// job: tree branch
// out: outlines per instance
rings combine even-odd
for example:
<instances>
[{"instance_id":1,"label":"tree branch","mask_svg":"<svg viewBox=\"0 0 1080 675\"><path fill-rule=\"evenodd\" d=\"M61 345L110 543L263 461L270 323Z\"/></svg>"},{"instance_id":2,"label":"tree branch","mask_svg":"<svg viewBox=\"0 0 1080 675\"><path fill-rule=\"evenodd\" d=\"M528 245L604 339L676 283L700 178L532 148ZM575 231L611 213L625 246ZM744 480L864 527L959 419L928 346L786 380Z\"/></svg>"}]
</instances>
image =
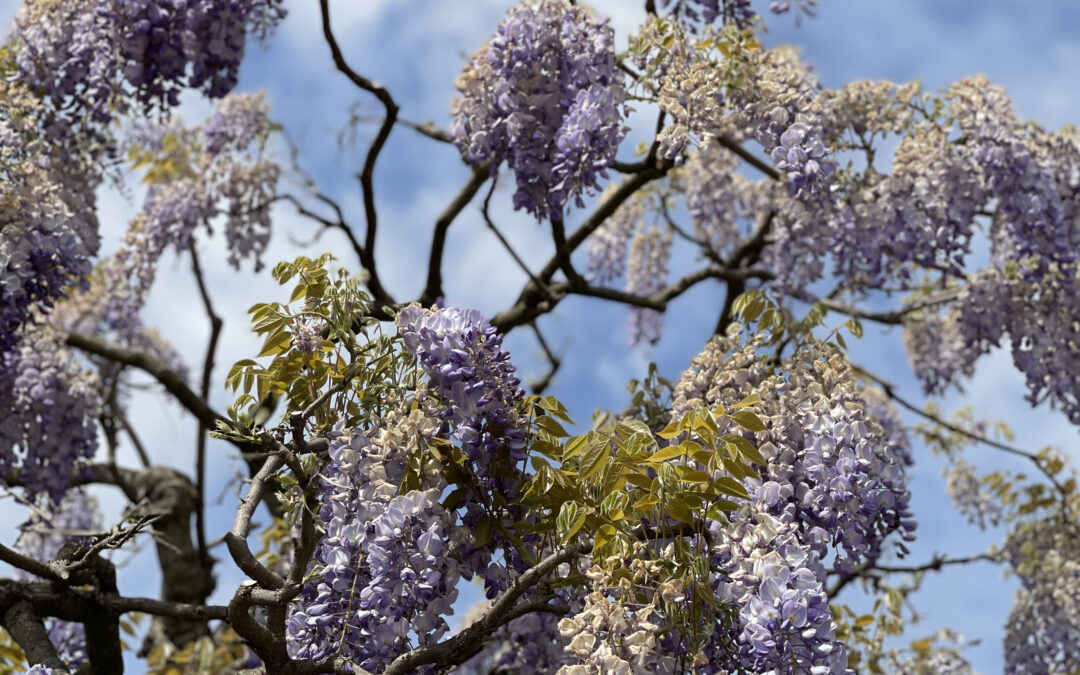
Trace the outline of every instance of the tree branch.
<instances>
[{"instance_id":1,"label":"tree branch","mask_svg":"<svg viewBox=\"0 0 1080 675\"><path fill-rule=\"evenodd\" d=\"M553 351L546 341L537 324L534 321L531 326L543 351L550 362L550 367L547 373L541 378L531 383L531 387L534 395L540 395L550 385L555 374L561 366L561 360Z\"/></svg>"},{"instance_id":2,"label":"tree branch","mask_svg":"<svg viewBox=\"0 0 1080 675\"><path fill-rule=\"evenodd\" d=\"M561 216L551 218L552 236L559 267L563 272L569 284L573 287L587 286L586 282L574 268L567 242L564 224Z\"/></svg>"},{"instance_id":3,"label":"tree branch","mask_svg":"<svg viewBox=\"0 0 1080 675\"><path fill-rule=\"evenodd\" d=\"M22 649L31 665L42 665L51 669L56 674L62 673L66 675L70 672L64 662L59 656L40 617L35 613L30 603L26 601L19 601L5 611L2 617L2 625Z\"/></svg>"},{"instance_id":4,"label":"tree branch","mask_svg":"<svg viewBox=\"0 0 1080 675\"><path fill-rule=\"evenodd\" d=\"M749 164L772 180L777 181L782 179L780 172L772 166L764 162L733 139L725 135L720 135L715 137L716 141L722 146L735 154Z\"/></svg>"},{"instance_id":5,"label":"tree branch","mask_svg":"<svg viewBox=\"0 0 1080 675\"><path fill-rule=\"evenodd\" d=\"M399 110L398 106L385 88L358 74L346 62L333 33L329 12L328 0L320 0L323 35L331 51L333 61L338 70L358 87L373 94L384 106L386 115L369 149L359 177L363 196L367 227L364 244L361 250L361 261L368 274L367 285L376 303L383 306L395 306L395 302L383 287L377 274L375 256L375 247L377 227L377 213L374 200L373 178L376 161L396 122Z\"/></svg>"},{"instance_id":6,"label":"tree branch","mask_svg":"<svg viewBox=\"0 0 1080 675\"><path fill-rule=\"evenodd\" d=\"M888 397L906 409L925 419L953 432L976 442L1012 455L1023 458L1033 463L1038 469L1063 496L1067 496L1068 492L1052 473L1044 467L1040 456L1036 453L997 441L974 433L957 425L951 423L916 406L898 394L894 385L857 365L850 364L854 371L879 385Z\"/></svg>"},{"instance_id":7,"label":"tree branch","mask_svg":"<svg viewBox=\"0 0 1080 675\"><path fill-rule=\"evenodd\" d=\"M442 261L448 229L453 221L471 200L483 184L491 174L488 166L484 165L473 169L469 180L436 221L433 236L425 288L419 299L421 305L430 306L443 295L442 280Z\"/></svg>"},{"instance_id":8,"label":"tree branch","mask_svg":"<svg viewBox=\"0 0 1080 675\"><path fill-rule=\"evenodd\" d=\"M267 489L270 478L285 464L281 453L275 453L266 458L261 469L251 480L250 486L237 511L232 530L225 535L225 541L231 555L239 568L263 587L275 590L283 587L286 581L258 561L252 553L247 543L247 539L253 514Z\"/></svg>"},{"instance_id":9,"label":"tree branch","mask_svg":"<svg viewBox=\"0 0 1080 675\"><path fill-rule=\"evenodd\" d=\"M490 216L489 208L491 199L495 190L497 183L497 175L493 177L492 184L484 200L481 210L483 218L487 226L496 236L504 248L518 265L535 285L537 288L546 289L546 285L541 282L515 250L494 223Z\"/></svg>"},{"instance_id":10,"label":"tree branch","mask_svg":"<svg viewBox=\"0 0 1080 675\"><path fill-rule=\"evenodd\" d=\"M512 307L494 316L490 322L501 332L506 333L518 326L532 322L536 317L548 312L554 307L556 300L553 296L550 302L542 302L551 296L541 284L548 284L561 266L560 253L556 252L536 277L535 281L531 279L526 285ZM667 174L674 164L667 161L657 163L647 170L633 175L604 200L579 228L566 238L565 254L568 255L578 248L596 229L639 189L648 183Z\"/></svg>"},{"instance_id":11,"label":"tree branch","mask_svg":"<svg viewBox=\"0 0 1080 675\"><path fill-rule=\"evenodd\" d=\"M860 319L888 325L901 325L905 317L918 311L953 301L959 296L961 289L955 289L897 309L883 312L872 312L839 303L829 298L818 299L817 301L830 310Z\"/></svg>"},{"instance_id":12,"label":"tree branch","mask_svg":"<svg viewBox=\"0 0 1080 675\"><path fill-rule=\"evenodd\" d=\"M507 588L494 602L481 618L459 633L437 644L416 649L398 657L388 666L382 675L403 675L423 665L434 664L445 666L460 664L480 651L485 638L500 626L511 620L511 613L515 608L515 604L521 596L545 578L559 565L591 549L593 542L587 541L574 544L551 554L510 582Z\"/></svg>"},{"instance_id":13,"label":"tree branch","mask_svg":"<svg viewBox=\"0 0 1080 675\"><path fill-rule=\"evenodd\" d=\"M96 337L72 331L65 331L65 340L66 344L79 350L106 358L117 363L137 368L152 376L187 410L202 424L210 428L215 427L218 421L226 419L211 408L203 398L190 389L182 377L164 363L143 350L113 344ZM239 444L242 449L247 447Z\"/></svg>"},{"instance_id":14,"label":"tree branch","mask_svg":"<svg viewBox=\"0 0 1080 675\"><path fill-rule=\"evenodd\" d=\"M857 373L874 382L882 388L886 395L904 408L934 423L969 439L1033 462L1042 469L1037 453L1025 450L981 436L940 418L916 406L898 394L893 384L857 365L851 364L852 369Z\"/></svg>"},{"instance_id":15,"label":"tree branch","mask_svg":"<svg viewBox=\"0 0 1080 675\"><path fill-rule=\"evenodd\" d=\"M418 123L403 119L398 116L397 123L409 128L429 138L442 143L453 144L453 139L449 133L438 128L430 120Z\"/></svg>"},{"instance_id":16,"label":"tree branch","mask_svg":"<svg viewBox=\"0 0 1080 675\"><path fill-rule=\"evenodd\" d=\"M288 194L277 195L277 199L287 201L293 204L299 214L320 223L327 229L340 229L345 235L361 263L364 258L363 248L350 227L343 218L341 210L333 201L316 191L314 195L317 199L330 203L336 211L337 217L336 221L328 219L310 210L295 196Z\"/></svg>"},{"instance_id":17,"label":"tree branch","mask_svg":"<svg viewBox=\"0 0 1080 675\"><path fill-rule=\"evenodd\" d=\"M190 249L193 273L196 279L203 306L211 325L211 329L205 355L200 388L200 394L203 401L209 401L210 385L217 346L223 324L222 319L214 310L210 296L206 286L196 250L193 245ZM199 554L205 564L210 564L211 559L206 545L205 506L205 478L206 450L209 427L200 420L197 440L195 482L197 496L195 513L197 542Z\"/></svg>"},{"instance_id":18,"label":"tree branch","mask_svg":"<svg viewBox=\"0 0 1080 675\"><path fill-rule=\"evenodd\" d=\"M875 576L875 573L921 573L929 571L939 571L944 567L969 564L975 562L981 561L1000 562L999 558L988 553L983 553L959 558L947 558L936 554L929 562L920 565L906 566L888 566L862 565L852 573L840 575L827 590L827 596L831 602L846 586L856 579L868 576Z\"/></svg>"}]
</instances>

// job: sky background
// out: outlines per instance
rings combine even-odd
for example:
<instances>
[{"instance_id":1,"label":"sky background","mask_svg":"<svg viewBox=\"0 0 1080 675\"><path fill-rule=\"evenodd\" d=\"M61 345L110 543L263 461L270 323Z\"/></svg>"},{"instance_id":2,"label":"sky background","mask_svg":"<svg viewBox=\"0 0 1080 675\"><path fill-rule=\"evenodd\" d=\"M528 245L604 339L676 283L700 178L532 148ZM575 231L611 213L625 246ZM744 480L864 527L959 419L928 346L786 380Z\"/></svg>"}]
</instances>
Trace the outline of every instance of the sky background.
<instances>
[{"instance_id":1,"label":"sky background","mask_svg":"<svg viewBox=\"0 0 1080 675\"><path fill-rule=\"evenodd\" d=\"M796 43L828 88L856 79L918 80L929 90L980 72L1007 89L1021 115L1053 129L1077 120L1076 72L1080 57L1080 4L1068 1L822 0L816 18L795 22L791 16L769 17L765 44ZM299 160L324 191L339 201L359 233L364 222L356 174L375 125L347 123L352 115L381 117L381 106L335 71L319 29L318 5L314 0L294 0L289 17L264 46L252 45L241 74L240 91L266 90L274 115L300 149ZM447 128L454 81L467 57L491 34L510 1L332 0L331 13L339 42L353 68L390 89L406 119ZM563 399L583 428L595 408L619 410L627 403L626 381L643 375L650 360L673 380L709 338L723 299L722 285L702 285L670 305L663 338L656 347L627 348L626 308L591 299L569 298L540 324L564 362L549 392ZM455 150L399 126L382 154L375 179L380 225L377 257L382 281L398 299L414 298L422 287L433 221L469 177ZM983 563L931 575L914 601L922 619L908 631L911 639L950 626L981 642L967 654L981 673L1002 671L1001 640L1015 585L994 566ZM478 198L451 226L444 265L447 303L477 307L489 316L511 305L526 278L481 221ZM1074 454L1076 431L1059 412L1032 409L1023 401L1024 383L1005 351L983 358L965 396L951 395L942 402L947 411L969 403L979 415L1008 422L1016 433L1015 444L1032 449L1054 444ZM257 354L259 344L248 331L245 310L256 302L287 299L265 272L229 268L221 235L201 238L199 246L218 313L225 318L211 403L221 411L231 402L222 382L231 362ZM910 561L925 562L936 551L968 556L1001 539L1003 532L982 533L965 524L952 508L940 474L942 462L919 447L911 483L919 531ZM186 259L166 255L145 314L197 369L209 330ZM189 471L194 463L195 425L191 417L163 396L140 395L132 401L131 415L156 461ZM849 340L853 360L896 383L907 399L922 400L901 348L899 332L868 324L862 341ZM209 539L216 540L230 527L242 467L227 444L211 441ZM530 217L511 211L512 180L505 175L493 201L494 220L535 270L551 255L549 234ZM273 240L266 262L294 258L319 230L284 204L275 211ZM102 190L101 217L106 252L112 250L142 198L137 186L129 196ZM122 591L156 596L158 570L149 544L146 553L132 556L119 577ZM640 2L609 0L590 4L614 23L620 50L643 16ZM531 332L519 328L506 341L525 380L542 375L546 366ZM344 240L331 231L302 251L310 256L331 250L351 269L357 263ZM967 455L983 472L996 468L1027 469L987 448L971 448ZM241 578L227 559L219 567L218 602L226 602ZM180 108L187 123L201 122L213 105L192 96ZM113 490L96 490L108 517L117 515L123 500ZM0 0L0 25L8 25L18 2ZM25 518L7 501L4 513L15 523ZM640 132L623 144L625 157L644 135ZM120 462L135 466L134 453L124 447ZM569 214L571 229L589 210ZM293 180L284 189L300 196L303 189Z\"/></svg>"}]
</instances>

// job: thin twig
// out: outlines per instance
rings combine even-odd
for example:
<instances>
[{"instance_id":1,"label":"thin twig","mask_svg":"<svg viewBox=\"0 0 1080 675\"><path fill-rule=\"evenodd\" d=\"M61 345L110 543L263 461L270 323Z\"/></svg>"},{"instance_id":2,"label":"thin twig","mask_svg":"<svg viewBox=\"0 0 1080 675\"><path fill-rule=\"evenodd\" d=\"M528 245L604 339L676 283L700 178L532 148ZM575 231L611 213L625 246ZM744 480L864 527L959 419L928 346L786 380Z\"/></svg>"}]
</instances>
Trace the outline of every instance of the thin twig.
<instances>
[{"instance_id":1,"label":"thin twig","mask_svg":"<svg viewBox=\"0 0 1080 675\"><path fill-rule=\"evenodd\" d=\"M873 576L877 573L887 574L892 573L921 573L929 571L939 571L944 567L968 564L981 561L1000 562L999 557L987 553L983 553L959 558L947 558L943 556L935 555L929 562L920 565L902 566L889 566L863 565L850 573L840 575L827 590L827 595L831 602L851 582L862 577Z\"/></svg>"},{"instance_id":2,"label":"thin twig","mask_svg":"<svg viewBox=\"0 0 1080 675\"><path fill-rule=\"evenodd\" d=\"M887 325L901 325L905 317L913 313L953 301L960 295L961 289L954 289L911 304L898 309L880 312L872 312L840 303L828 298L823 298L816 300L828 309L859 319Z\"/></svg>"},{"instance_id":3,"label":"thin twig","mask_svg":"<svg viewBox=\"0 0 1080 675\"><path fill-rule=\"evenodd\" d=\"M525 273L534 284L539 288L546 288L545 284L540 281L496 226L491 218L489 209L491 200L497 184L497 176L493 177L491 186L484 200L481 211L484 220L488 228L493 232L505 249L516 263Z\"/></svg>"},{"instance_id":4,"label":"thin twig","mask_svg":"<svg viewBox=\"0 0 1080 675\"><path fill-rule=\"evenodd\" d=\"M339 229L345 234L358 258L362 261L364 257L362 246L356 237L351 228L343 219L339 209L336 221L328 219L310 210L295 196L288 194L279 194L276 199L287 201L294 205L299 214L321 224L327 229ZM333 201L317 192L313 196L323 201Z\"/></svg>"},{"instance_id":5,"label":"thin twig","mask_svg":"<svg viewBox=\"0 0 1080 675\"><path fill-rule=\"evenodd\" d=\"M554 352L548 344L535 321L530 325L541 347L550 363L550 368L546 374L541 378L531 383L531 387L534 394L539 395L551 384L554 376L561 366L562 361Z\"/></svg>"},{"instance_id":6,"label":"thin twig","mask_svg":"<svg viewBox=\"0 0 1080 675\"><path fill-rule=\"evenodd\" d=\"M906 409L942 427L976 442L1012 455L1023 458L1033 463L1038 469L1055 487L1063 495L1067 495L1065 488L1058 481L1056 477L1047 470L1038 454L979 435L943 419L925 410L920 408L898 394L893 384L857 365L850 364L854 371L879 385L888 397Z\"/></svg>"},{"instance_id":7,"label":"thin twig","mask_svg":"<svg viewBox=\"0 0 1080 675\"><path fill-rule=\"evenodd\" d=\"M362 192L367 226L361 260L368 274L367 285L376 303L383 306L395 306L395 301L382 286L377 273L375 255L375 247L377 228L377 215L373 183L374 170L377 159L396 123L399 107L385 88L360 75L348 65L333 33L329 11L328 0L320 0L323 35L331 51L333 61L338 70L358 87L374 95L384 106L386 115L368 150L359 178Z\"/></svg>"},{"instance_id":8,"label":"thin twig","mask_svg":"<svg viewBox=\"0 0 1080 675\"><path fill-rule=\"evenodd\" d=\"M217 345L224 322L215 311L208 291L195 247L193 245L190 249L192 264L192 270L195 277L202 302L211 327L210 334L206 349L200 387L200 395L204 401L208 401ZM206 452L209 427L200 421L197 439L195 479L197 493L196 514L196 535L199 554L205 563L210 561L206 540L205 508Z\"/></svg>"},{"instance_id":9,"label":"thin twig","mask_svg":"<svg viewBox=\"0 0 1080 675\"><path fill-rule=\"evenodd\" d=\"M450 203L436 221L434 229L425 288L419 300L422 305L427 306L432 304L443 295L442 264L446 238L449 227L458 215L472 199L483 184L491 174L487 165L474 168L468 181Z\"/></svg>"}]
</instances>

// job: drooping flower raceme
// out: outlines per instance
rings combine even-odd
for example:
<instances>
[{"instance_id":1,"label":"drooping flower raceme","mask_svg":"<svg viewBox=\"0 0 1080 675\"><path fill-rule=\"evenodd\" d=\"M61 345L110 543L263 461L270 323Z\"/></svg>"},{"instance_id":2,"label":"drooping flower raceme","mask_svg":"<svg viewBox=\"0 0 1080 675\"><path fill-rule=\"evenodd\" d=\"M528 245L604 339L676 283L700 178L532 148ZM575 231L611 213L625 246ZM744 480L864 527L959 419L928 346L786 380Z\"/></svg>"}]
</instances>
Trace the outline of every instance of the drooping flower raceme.
<instances>
[{"instance_id":1,"label":"drooping flower raceme","mask_svg":"<svg viewBox=\"0 0 1080 675\"><path fill-rule=\"evenodd\" d=\"M457 507L464 511L462 522L469 527L477 527L491 509L483 505L489 501L497 513L518 496L526 447L526 423L520 407L524 395L508 352L502 348L502 337L478 311L453 308L423 309L416 304L400 310L396 321L405 349L416 357L428 378L430 390L441 402L441 416L468 459L468 470L475 479L476 485L466 485L464 501ZM471 566L463 571L467 575L480 574L485 580L488 596L493 597L507 582L506 569L502 565L491 563L490 551L477 547L466 554ZM524 564L512 545L506 552L509 566L518 567ZM519 520L507 514L507 526Z\"/></svg>"},{"instance_id":2,"label":"drooping flower raceme","mask_svg":"<svg viewBox=\"0 0 1080 675\"><path fill-rule=\"evenodd\" d=\"M21 533L15 544L16 550L41 562L51 562L67 542L78 540L81 535L95 531L100 526L97 501L78 488L67 492L54 508L42 511L36 509L27 521L20 526ZM60 657L74 671L87 663L85 631L82 623L48 619L47 626L49 636ZM25 581L37 581L36 577L16 568L14 578Z\"/></svg>"},{"instance_id":3,"label":"drooping flower raceme","mask_svg":"<svg viewBox=\"0 0 1080 675\"><path fill-rule=\"evenodd\" d=\"M981 529L998 526L1004 517L1002 504L982 483L974 471L974 466L959 458L954 464L947 477L947 489L953 500L954 505L967 520Z\"/></svg>"},{"instance_id":4,"label":"drooping flower raceme","mask_svg":"<svg viewBox=\"0 0 1080 675\"><path fill-rule=\"evenodd\" d=\"M736 513L731 524L709 523L718 542L713 553L715 565L722 571L717 586L717 599L735 604L739 618L737 664L751 672L840 674L846 672L847 660L843 645L836 640L836 626L824 588L825 570L816 553L800 540L799 526L791 521L789 512L780 517L769 515L781 504L766 497ZM720 673L731 666L713 658L703 672ZM779 496L777 491L766 491L776 501ZM728 629L720 624L719 631Z\"/></svg>"},{"instance_id":5,"label":"drooping flower raceme","mask_svg":"<svg viewBox=\"0 0 1080 675\"><path fill-rule=\"evenodd\" d=\"M49 97L64 123L91 122L98 126L108 123L118 111L124 112L130 99L144 106L176 107L183 87L198 89L217 99L233 90L249 32L264 35L286 14L281 0L183 0L176 2L161 0L27 0L16 15L13 37L21 43L15 58L23 80Z\"/></svg>"},{"instance_id":6,"label":"drooping flower raceme","mask_svg":"<svg viewBox=\"0 0 1080 675\"><path fill-rule=\"evenodd\" d=\"M26 334L18 346L0 357L0 408L6 412L0 419L0 475L9 475L17 466L28 494L46 493L55 501L60 501L67 490L74 473L92 458L97 448L96 421L100 407L100 387L96 373L80 369L64 346L61 335L50 328L42 327Z\"/></svg>"},{"instance_id":7,"label":"drooping flower raceme","mask_svg":"<svg viewBox=\"0 0 1080 675\"><path fill-rule=\"evenodd\" d=\"M960 376L972 374L978 358L1004 343L1007 335L1015 365L1025 376L1029 390L1027 398L1033 405L1045 400L1062 409L1073 423L1080 423L1080 324L1076 320L1080 307L1080 267L1067 263L1051 263L1037 279L1026 278L1014 264L1006 263L1001 267L993 265L971 276L946 314L923 312L911 317L905 324L905 345L916 374L923 382L927 393L940 393L951 385L958 385Z\"/></svg>"},{"instance_id":8,"label":"drooping flower raceme","mask_svg":"<svg viewBox=\"0 0 1080 675\"><path fill-rule=\"evenodd\" d=\"M1069 673L1080 669L1080 538L1080 532L1070 513L1062 512L1039 521L1019 522L1006 540L1005 554L1021 582L1021 588L1016 593L1005 636L1005 674L1010 675L1028 675L1034 673Z\"/></svg>"},{"instance_id":9,"label":"drooping flower raceme","mask_svg":"<svg viewBox=\"0 0 1080 675\"><path fill-rule=\"evenodd\" d=\"M561 0L529 0L511 9L487 44L473 57L456 84L462 97L454 102L451 133L467 162L475 166L490 162L493 171L505 160L517 179L514 207L527 210L539 220L562 217L564 208L571 200L581 205L581 193L596 190L626 131L623 125L625 94L615 62L612 27L595 19L588 10Z\"/></svg>"},{"instance_id":10,"label":"drooping flower raceme","mask_svg":"<svg viewBox=\"0 0 1080 675\"><path fill-rule=\"evenodd\" d=\"M626 288L627 292L646 297L662 290L666 284L668 263L670 256L670 248L673 236L671 230L654 227L645 230L639 230L632 242L626 274ZM632 306L629 310L630 334L631 346L643 339L651 344L657 343L661 337L662 321L662 314L655 309Z\"/></svg>"},{"instance_id":11,"label":"drooping flower raceme","mask_svg":"<svg viewBox=\"0 0 1080 675\"><path fill-rule=\"evenodd\" d=\"M333 433L329 464L323 469L323 504L319 515L324 531L315 552L316 573L303 589L288 618L288 645L293 657L315 659L330 655L342 655L354 666L377 673L410 647L413 631L421 646L437 642L448 628L443 616L451 613L460 571L449 546L458 546L463 535L454 530L453 517L438 501L446 481L439 482L438 473L425 472L423 490L400 491L408 459L436 435L441 421L421 409L389 413L378 427L365 431L339 429Z\"/></svg>"},{"instance_id":12,"label":"drooping flower raceme","mask_svg":"<svg viewBox=\"0 0 1080 675\"><path fill-rule=\"evenodd\" d=\"M525 445L524 424L518 406L524 395L508 352L502 348L502 337L478 311L453 308L437 308L429 311L413 304L399 312L396 322L406 350L417 357L428 377L431 391L437 394L443 404L443 417L451 426L454 437L461 442L483 486L498 491L514 489L493 467L509 470L524 459ZM510 497L512 492L504 492L504 497Z\"/></svg>"},{"instance_id":13,"label":"drooping flower raceme","mask_svg":"<svg viewBox=\"0 0 1080 675\"><path fill-rule=\"evenodd\" d=\"M35 310L47 310L90 271L90 259L98 250L97 222L93 210L93 177L80 180L56 168L58 164L49 157L41 140L39 119L42 115L39 103L20 82L3 79L0 83L0 354L9 352L20 339L20 332Z\"/></svg>"},{"instance_id":14,"label":"drooping flower raceme","mask_svg":"<svg viewBox=\"0 0 1080 675\"><path fill-rule=\"evenodd\" d=\"M262 145L273 127L263 94L236 94L223 99L216 113L202 127L186 128L174 120L163 124L146 124L133 128L127 154L140 165L147 165L151 185L142 210L131 223L115 255L103 265L103 285L108 291L102 316L109 329L127 333L127 327L138 324L137 316L154 280L159 259L169 248L180 251L190 248L199 227L210 228L218 216L225 216L225 236L231 265L238 268L242 259L253 259L257 270L262 268L261 254L266 250L270 235L270 211L280 171L276 163L261 156Z\"/></svg>"},{"instance_id":15,"label":"drooping flower raceme","mask_svg":"<svg viewBox=\"0 0 1080 675\"><path fill-rule=\"evenodd\" d=\"M645 202L640 198L631 198L622 204L586 240L587 266L587 277L590 281L600 284L611 282L623 275L626 265L628 243L645 214ZM613 185L600 197L603 199L616 189Z\"/></svg>"},{"instance_id":16,"label":"drooping flower raceme","mask_svg":"<svg viewBox=\"0 0 1080 675\"><path fill-rule=\"evenodd\" d=\"M881 556L886 537L895 531L904 539L910 539L915 526L909 507L910 493L906 486L906 466L910 461L909 447L893 423L887 431L870 411L881 408L879 401L869 406L849 367L840 355L821 348L810 349L783 363L775 373L758 363L753 344L741 348L732 337L714 338L683 375L675 389L674 414L680 416L693 407L733 406L754 393L762 400L750 408L766 425L767 431L749 432L723 420L728 433L741 433L754 442L767 462L761 474L762 482L747 478L747 488L772 510L772 514L798 525L801 540L823 560L831 549L836 555L832 565L841 572Z\"/></svg>"}]
</instances>

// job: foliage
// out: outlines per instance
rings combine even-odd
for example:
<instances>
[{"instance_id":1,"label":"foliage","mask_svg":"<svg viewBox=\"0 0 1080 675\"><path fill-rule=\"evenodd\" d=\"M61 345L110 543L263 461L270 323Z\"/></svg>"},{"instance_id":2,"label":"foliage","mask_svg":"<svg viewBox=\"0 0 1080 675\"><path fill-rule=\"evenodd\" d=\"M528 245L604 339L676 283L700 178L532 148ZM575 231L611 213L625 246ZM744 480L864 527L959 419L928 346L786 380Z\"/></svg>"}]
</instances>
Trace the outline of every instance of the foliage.
<instances>
[{"instance_id":1,"label":"foliage","mask_svg":"<svg viewBox=\"0 0 1080 675\"><path fill-rule=\"evenodd\" d=\"M652 2L622 54L610 22L566 0L523 0L463 67L447 130L405 122L390 91L352 69L336 39L326 0L318 6L334 66L386 110L358 172L366 229L358 237L342 206L281 157L288 142L262 94L233 93L248 37L266 37L286 16L280 0L25 0L0 59L0 405L0 472L8 491L31 513L13 547L0 546L15 578L0 581L0 672L120 672L128 636L146 633L139 653L150 673L601 673L971 673L962 636L948 631L909 642L915 599L926 574L981 561L1003 564L1019 585L1003 648L1008 673L1067 673L1080 669L1080 571L1076 479L1063 452L1016 448L1009 429L964 408L948 419L936 402L913 405L894 386L850 361L847 341L864 339L869 324L897 327L927 396L961 386L981 356L1007 345L1030 390L1027 400L1079 421L1080 139L1072 128L1052 132L1019 118L1003 90L978 76L936 91L881 81L827 88L792 46L765 47L762 18L744 0ZM563 402L542 392L560 365L539 324L571 295L616 301L629 307L630 342L658 343L669 302L709 279L727 285L714 335L680 375L667 380L655 365L628 386L629 403L577 427ZM424 291L417 302L397 302L378 277L375 163L399 121L460 154L471 179L436 222ZM262 345L223 377L233 403L221 414L210 405L221 326L195 244L221 231L230 266L262 268L279 202L346 238L360 261L356 270L340 255L299 256L270 270L283 295L250 306L251 329ZM512 306L492 317L445 302L441 268L449 226L489 179L481 215L530 278ZM906 560L917 528L908 475L928 449L946 462L947 487L959 512L978 528L1005 532L1002 546L965 557ZM141 315L159 268L169 251L190 258L197 294L212 327L200 380ZM153 462L125 411L141 391L133 370L150 376L199 423L193 476ZM498 231L488 208L504 164L517 181L512 203L549 229L556 254L541 268L523 260ZM207 521L207 437L237 449L249 475L229 532ZM121 166L146 186L146 197L113 253L101 255L96 189L126 179ZM161 600L123 595L112 551L129 548L151 529L162 578ZM530 323L553 371L528 393L503 337ZM105 529L85 487L116 485L129 503L118 523ZM657 117L652 137L626 162L617 155L634 111ZM209 120L187 127L174 112L185 89L220 101ZM231 564L245 577L222 605L211 603L217 566ZM1028 470L977 467L968 445L1000 449ZM452 631L460 587L481 584L487 597ZM772 13L811 16L815 1L769 3ZM116 462L122 434L142 457L140 469ZM598 193L594 208L569 235L565 224ZM845 589L862 587L866 602L838 602ZM573 253L586 248L585 274L577 273Z\"/></svg>"}]
</instances>

